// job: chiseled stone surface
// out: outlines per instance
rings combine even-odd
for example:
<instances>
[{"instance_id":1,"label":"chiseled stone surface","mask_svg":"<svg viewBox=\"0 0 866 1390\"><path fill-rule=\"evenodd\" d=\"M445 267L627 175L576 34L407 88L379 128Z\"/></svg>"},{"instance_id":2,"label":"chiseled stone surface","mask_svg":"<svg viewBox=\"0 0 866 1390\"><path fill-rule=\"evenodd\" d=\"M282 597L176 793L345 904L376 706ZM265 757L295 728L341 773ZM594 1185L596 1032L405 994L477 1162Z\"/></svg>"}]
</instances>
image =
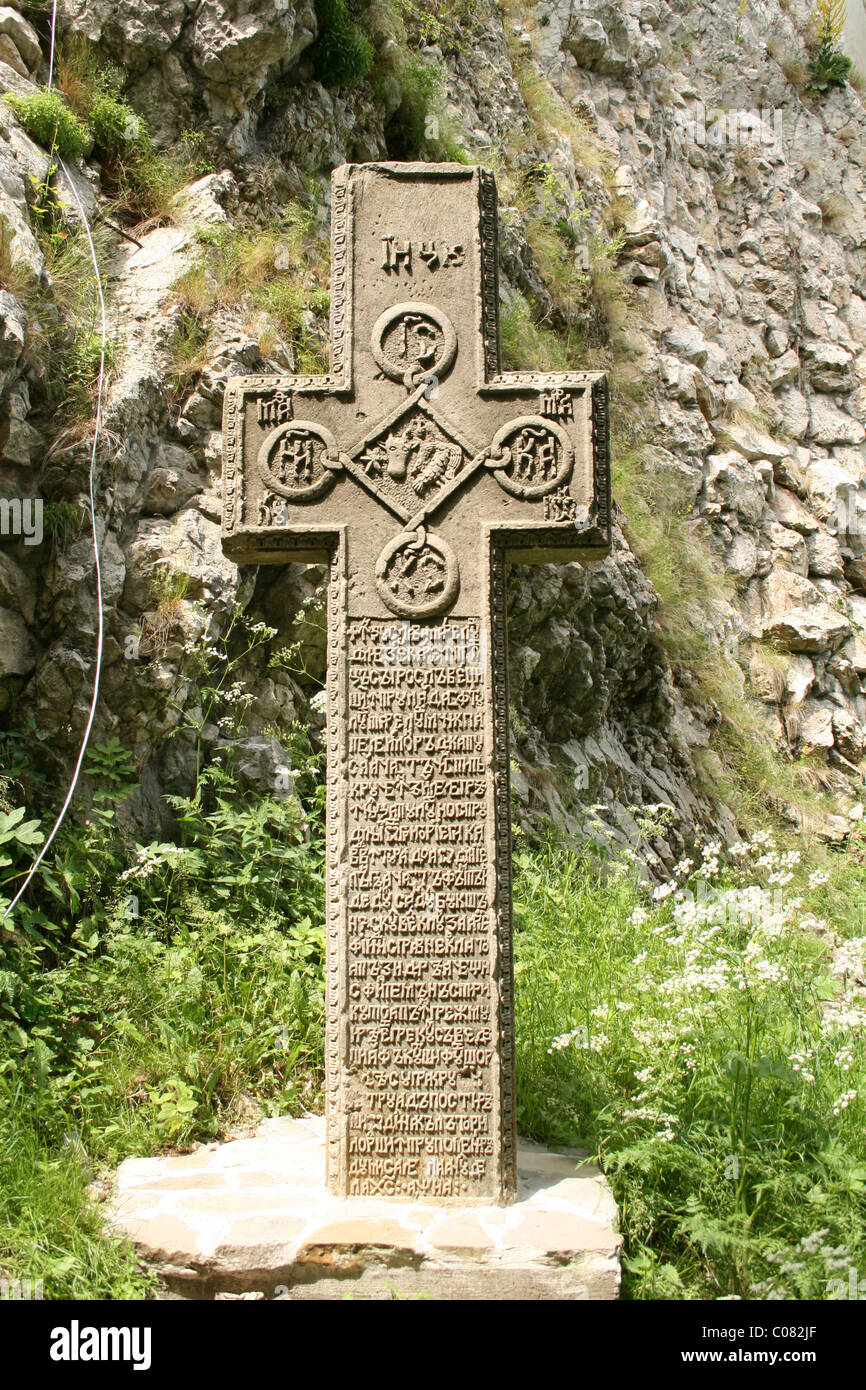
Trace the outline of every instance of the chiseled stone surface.
<instances>
[{"instance_id":1,"label":"chiseled stone surface","mask_svg":"<svg viewBox=\"0 0 866 1390\"><path fill-rule=\"evenodd\" d=\"M379 163L339 167L332 177L331 368L326 376L240 376L227 385L223 422L223 548L238 563L328 562L327 1016L326 1020L327 1180L335 1195L442 1201L510 1201L516 1183L508 725L506 679L505 562L596 560L608 553L610 534L607 386L603 372L500 372L496 184L488 170L459 164Z\"/></svg>"},{"instance_id":2,"label":"chiseled stone surface","mask_svg":"<svg viewBox=\"0 0 866 1390\"><path fill-rule=\"evenodd\" d=\"M113 1227L133 1240L141 1256L158 1270L174 1295L203 1300L221 1293L259 1292L266 1297L387 1299L398 1295L444 1299L616 1299L620 1281L617 1207L603 1174L574 1149L555 1154L531 1143L519 1142L517 1200L509 1206L447 1206L429 1202L336 1197L325 1186L325 1144L322 1118L264 1120L254 1137L202 1148L189 1156L126 1160L119 1169L110 1211Z\"/></svg>"}]
</instances>

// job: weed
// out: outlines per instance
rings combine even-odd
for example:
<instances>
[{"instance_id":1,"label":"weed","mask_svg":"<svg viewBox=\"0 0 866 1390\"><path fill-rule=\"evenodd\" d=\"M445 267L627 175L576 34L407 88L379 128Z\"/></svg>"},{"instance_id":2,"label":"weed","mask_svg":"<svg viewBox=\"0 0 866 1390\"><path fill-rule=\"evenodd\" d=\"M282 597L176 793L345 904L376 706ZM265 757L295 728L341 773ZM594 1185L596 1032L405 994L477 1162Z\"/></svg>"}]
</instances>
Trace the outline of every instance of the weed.
<instances>
[{"instance_id":1,"label":"weed","mask_svg":"<svg viewBox=\"0 0 866 1390\"><path fill-rule=\"evenodd\" d=\"M176 380L181 388L198 369L209 337L209 319L216 307L245 306L264 347L279 340L291 346L299 372L325 371L327 363L320 341L314 338L305 323L305 309L321 317L328 312L329 296L323 284L327 274L322 246L316 240L311 210L297 206L288 210L279 226L260 230L209 229L201 234L202 256L178 281L176 287L182 316L170 343Z\"/></svg>"},{"instance_id":2,"label":"weed","mask_svg":"<svg viewBox=\"0 0 866 1390\"><path fill-rule=\"evenodd\" d=\"M362 80L372 68L374 53L371 42L354 21L345 0L316 0L316 12L319 24L319 33L313 52L315 76L327 86L352 86Z\"/></svg>"},{"instance_id":3,"label":"weed","mask_svg":"<svg viewBox=\"0 0 866 1390\"><path fill-rule=\"evenodd\" d=\"M189 587L190 577L188 573L174 569L170 564L166 563L155 568L150 578L151 594L156 606L153 611L145 615L142 627L143 633L152 643L156 653L161 653L165 648L169 634L180 616L183 603Z\"/></svg>"},{"instance_id":4,"label":"weed","mask_svg":"<svg viewBox=\"0 0 866 1390\"><path fill-rule=\"evenodd\" d=\"M75 160L83 154L90 144L89 130L70 108L58 90L39 89L31 93L24 94L6 93L3 99L12 109L26 131L36 141L50 151L56 151L63 160Z\"/></svg>"},{"instance_id":5,"label":"weed","mask_svg":"<svg viewBox=\"0 0 866 1390\"><path fill-rule=\"evenodd\" d=\"M811 89L823 94L835 86L845 86L853 63L840 49L839 43L847 14L846 0L815 0L812 17L818 34L818 44L809 64Z\"/></svg>"}]
</instances>

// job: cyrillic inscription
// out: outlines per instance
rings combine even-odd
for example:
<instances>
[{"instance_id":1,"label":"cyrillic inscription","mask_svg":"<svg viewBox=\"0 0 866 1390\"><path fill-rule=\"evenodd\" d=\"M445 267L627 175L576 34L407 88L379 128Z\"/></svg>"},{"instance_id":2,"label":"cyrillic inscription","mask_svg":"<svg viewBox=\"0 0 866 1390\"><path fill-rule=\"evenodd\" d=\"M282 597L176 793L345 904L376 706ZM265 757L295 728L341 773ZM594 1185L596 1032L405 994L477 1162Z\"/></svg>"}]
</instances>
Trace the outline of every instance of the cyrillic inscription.
<instances>
[{"instance_id":1,"label":"cyrillic inscription","mask_svg":"<svg viewBox=\"0 0 866 1390\"><path fill-rule=\"evenodd\" d=\"M486 834L491 813L485 709L488 688L487 645L480 621L460 620L429 625L360 619L348 622L347 647L349 818L347 828L347 872L349 1015L347 1046L348 1192L447 1198L469 1196L478 1183L497 1180L492 1074L497 1024L495 1009L495 886Z\"/></svg>"}]
</instances>

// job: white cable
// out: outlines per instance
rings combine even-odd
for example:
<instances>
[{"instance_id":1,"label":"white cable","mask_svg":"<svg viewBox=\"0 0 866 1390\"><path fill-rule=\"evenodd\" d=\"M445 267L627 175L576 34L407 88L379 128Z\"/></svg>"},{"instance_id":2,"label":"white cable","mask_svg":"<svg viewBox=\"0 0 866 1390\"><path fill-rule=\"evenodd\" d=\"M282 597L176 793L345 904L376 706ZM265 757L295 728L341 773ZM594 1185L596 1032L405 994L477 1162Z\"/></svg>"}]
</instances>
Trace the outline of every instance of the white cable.
<instances>
[{"instance_id":1,"label":"white cable","mask_svg":"<svg viewBox=\"0 0 866 1390\"><path fill-rule=\"evenodd\" d=\"M51 91L53 80L55 46L56 16L57 0L53 0L51 22L49 64L49 73L48 77L47 90Z\"/></svg>"},{"instance_id":2,"label":"white cable","mask_svg":"<svg viewBox=\"0 0 866 1390\"><path fill-rule=\"evenodd\" d=\"M86 234L95 275L101 316L101 347L95 424L89 471L89 494L93 548L95 565L98 615L97 649L93 693L88 719L71 783L60 811L49 834L23 883L3 914L4 920L9 915L28 887L59 830L72 800L83 763L94 721L98 699L103 651L104 623L100 556L96 524L94 478L101 421L104 383L107 335L106 314L102 282L95 247L88 220L71 175L64 161L58 155L58 161L74 199ZM52 5L48 90L52 87L54 61L57 0Z\"/></svg>"}]
</instances>

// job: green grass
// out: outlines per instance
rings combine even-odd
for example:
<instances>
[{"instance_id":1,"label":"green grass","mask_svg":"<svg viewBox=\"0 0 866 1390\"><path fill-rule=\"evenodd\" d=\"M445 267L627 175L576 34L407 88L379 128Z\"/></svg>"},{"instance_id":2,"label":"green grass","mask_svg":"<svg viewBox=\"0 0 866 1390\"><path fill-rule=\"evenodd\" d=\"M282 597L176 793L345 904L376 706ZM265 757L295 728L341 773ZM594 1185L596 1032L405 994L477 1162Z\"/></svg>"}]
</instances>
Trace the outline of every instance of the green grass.
<instances>
[{"instance_id":1,"label":"green grass","mask_svg":"<svg viewBox=\"0 0 866 1390\"><path fill-rule=\"evenodd\" d=\"M0 1170L4 1176L0 1189L0 1276L23 1281L42 1280L42 1296L51 1299L129 1300L145 1298L155 1283L140 1268L131 1244L106 1236L100 1212L88 1195L91 1167L77 1143L47 1142L30 1099L26 1107L20 1094L8 1094L0 1076L0 1102L5 1112L0 1124Z\"/></svg>"},{"instance_id":2,"label":"green grass","mask_svg":"<svg viewBox=\"0 0 866 1390\"><path fill-rule=\"evenodd\" d=\"M500 337L502 366L504 370L543 370L560 371L578 369L582 342L572 343L534 319L529 305L524 296L517 294L512 301L500 311Z\"/></svg>"},{"instance_id":3,"label":"green grass","mask_svg":"<svg viewBox=\"0 0 866 1390\"><path fill-rule=\"evenodd\" d=\"M356 24L345 0L316 0L316 12L319 28L317 40L313 50L314 71L317 78L327 86L354 86L366 76L373 63L374 51L370 40Z\"/></svg>"},{"instance_id":4,"label":"green grass","mask_svg":"<svg viewBox=\"0 0 866 1390\"><path fill-rule=\"evenodd\" d=\"M196 264L181 276L175 287L182 316L169 345L177 388L182 389L205 361L212 313L220 307L243 307L259 335L260 349L266 357L281 340L293 350L297 372L319 373L327 370L327 354L322 344L305 328L304 313L307 309L323 320L329 311L326 258L309 209L296 205L286 209L279 225L263 228L209 230L201 235L202 252Z\"/></svg>"}]
</instances>

